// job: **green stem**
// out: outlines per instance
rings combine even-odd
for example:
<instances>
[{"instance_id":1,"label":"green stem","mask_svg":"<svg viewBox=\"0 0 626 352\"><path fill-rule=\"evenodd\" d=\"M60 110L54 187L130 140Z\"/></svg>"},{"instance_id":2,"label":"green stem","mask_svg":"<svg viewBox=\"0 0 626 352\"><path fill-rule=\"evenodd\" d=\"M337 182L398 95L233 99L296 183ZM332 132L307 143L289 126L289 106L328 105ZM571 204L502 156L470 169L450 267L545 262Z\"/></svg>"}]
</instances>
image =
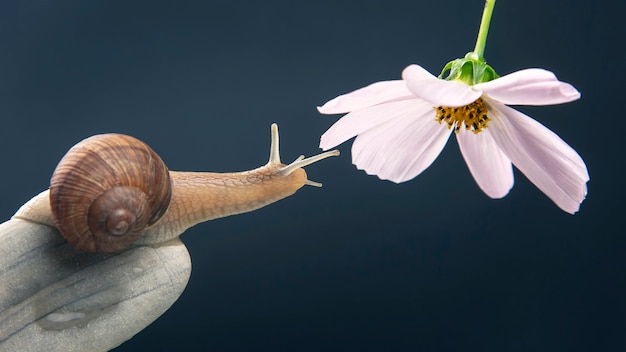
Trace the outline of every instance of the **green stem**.
<instances>
[{"instance_id":1,"label":"green stem","mask_svg":"<svg viewBox=\"0 0 626 352\"><path fill-rule=\"evenodd\" d=\"M474 52L478 57L479 59L483 59L487 36L489 28L491 18L496 0L486 0L484 8L483 15L481 22Z\"/></svg>"}]
</instances>

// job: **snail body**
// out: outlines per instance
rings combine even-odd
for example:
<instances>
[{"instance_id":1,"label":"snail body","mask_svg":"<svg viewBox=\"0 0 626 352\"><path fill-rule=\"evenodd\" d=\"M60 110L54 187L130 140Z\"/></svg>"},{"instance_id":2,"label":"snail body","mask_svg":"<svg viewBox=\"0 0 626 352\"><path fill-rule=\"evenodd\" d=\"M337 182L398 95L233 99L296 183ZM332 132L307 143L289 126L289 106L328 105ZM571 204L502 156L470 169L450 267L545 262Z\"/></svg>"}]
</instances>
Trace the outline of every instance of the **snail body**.
<instances>
[{"instance_id":1,"label":"snail body","mask_svg":"<svg viewBox=\"0 0 626 352\"><path fill-rule=\"evenodd\" d=\"M53 351L108 350L122 343L143 329L167 310L183 292L191 271L191 263L187 249L178 237L188 228L204 221L254 210L293 194L304 185L321 185L308 180L302 167L338 153L334 151L307 158L301 156L289 165L281 164L278 148L278 129L274 123L271 130L272 140L269 160L266 165L250 171L231 173L169 171L152 150L131 137L113 134L90 137L71 149L61 162L52 178L50 189L42 192L23 205L10 220L0 225L0 351L43 350ZM124 165L128 157L140 160ZM120 194L131 200L116 200Z\"/></svg>"}]
</instances>

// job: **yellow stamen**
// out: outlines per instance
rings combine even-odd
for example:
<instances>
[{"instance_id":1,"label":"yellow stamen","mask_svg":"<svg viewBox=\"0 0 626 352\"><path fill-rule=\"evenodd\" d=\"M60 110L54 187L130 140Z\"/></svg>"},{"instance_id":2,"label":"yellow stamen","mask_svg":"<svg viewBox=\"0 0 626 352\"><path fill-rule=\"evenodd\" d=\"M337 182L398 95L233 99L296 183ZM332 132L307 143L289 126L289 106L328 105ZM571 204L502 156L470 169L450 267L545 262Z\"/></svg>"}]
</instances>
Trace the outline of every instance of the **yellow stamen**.
<instances>
[{"instance_id":1,"label":"yellow stamen","mask_svg":"<svg viewBox=\"0 0 626 352\"><path fill-rule=\"evenodd\" d=\"M468 105L460 107L444 107L446 106L435 107L436 115L436 121L440 123L445 122L448 126L449 129L454 129L454 132L458 134L462 125L464 125L466 130L469 130L476 134L487 128L488 123L491 119L487 116L487 108L483 100L480 98Z\"/></svg>"}]
</instances>

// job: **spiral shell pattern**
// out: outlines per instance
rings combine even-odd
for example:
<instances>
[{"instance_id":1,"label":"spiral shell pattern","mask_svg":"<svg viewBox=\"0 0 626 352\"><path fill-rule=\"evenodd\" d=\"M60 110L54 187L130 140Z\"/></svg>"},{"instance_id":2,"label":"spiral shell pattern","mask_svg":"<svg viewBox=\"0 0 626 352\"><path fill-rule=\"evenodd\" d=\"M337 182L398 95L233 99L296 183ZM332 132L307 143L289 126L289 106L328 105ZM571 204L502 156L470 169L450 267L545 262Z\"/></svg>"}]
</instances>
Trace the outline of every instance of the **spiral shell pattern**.
<instances>
[{"instance_id":1,"label":"spiral shell pattern","mask_svg":"<svg viewBox=\"0 0 626 352\"><path fill-rule=\"evenodd\" d=\"M115 252L130 246L142 233L144 228L157 222L166 211L171 198L171 185L169 171L159 156L146 144L130 136L119 134L104 134L87 138L71 148L59 163L51 179L50 194L50 203L56 226L68 242L77 248L87 252Z\"/></svg>"}]
</instances>

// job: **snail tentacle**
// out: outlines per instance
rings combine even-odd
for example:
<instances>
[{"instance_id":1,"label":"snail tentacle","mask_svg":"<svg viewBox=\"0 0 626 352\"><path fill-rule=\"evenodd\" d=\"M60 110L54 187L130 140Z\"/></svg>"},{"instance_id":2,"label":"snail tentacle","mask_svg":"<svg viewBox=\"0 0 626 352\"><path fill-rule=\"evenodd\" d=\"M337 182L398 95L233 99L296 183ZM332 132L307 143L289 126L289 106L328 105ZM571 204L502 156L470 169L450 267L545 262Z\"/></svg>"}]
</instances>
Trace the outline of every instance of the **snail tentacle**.
<instances>
[{"instance_id":1,"label":"snail tentacle","mask_svg":"<svg viewBox=\"0 0 626 352\"><path fill-rule=\"evenodd\" d=\"M290 164L280 168L278 171L284 175L288 175L297 169L302 168L306 166L314 163L329 157L341 155L338 150L333 150L318 154L314 156L306 158L302 155Z\"/></svg>"},{"instance_id":2,"label":"snail tentacle","mask_svg":"<svg viewBox=\"0 0 626 352\"><path fill-rule=\"evenodd\" d=\"M278 169L278 173L284 176L291 174L294 171L329 157L341 155L338 150L332 150L307 158L303 155L301 155L288 165L282 166ZM271 138L270 155L268 165L283 165L280 159L279 146L279 138L278 127L276 123L271 124ZM321 183L316 182L306 179L305 184L310 186L321 187Z\"/></svg>"}]
</instances>

